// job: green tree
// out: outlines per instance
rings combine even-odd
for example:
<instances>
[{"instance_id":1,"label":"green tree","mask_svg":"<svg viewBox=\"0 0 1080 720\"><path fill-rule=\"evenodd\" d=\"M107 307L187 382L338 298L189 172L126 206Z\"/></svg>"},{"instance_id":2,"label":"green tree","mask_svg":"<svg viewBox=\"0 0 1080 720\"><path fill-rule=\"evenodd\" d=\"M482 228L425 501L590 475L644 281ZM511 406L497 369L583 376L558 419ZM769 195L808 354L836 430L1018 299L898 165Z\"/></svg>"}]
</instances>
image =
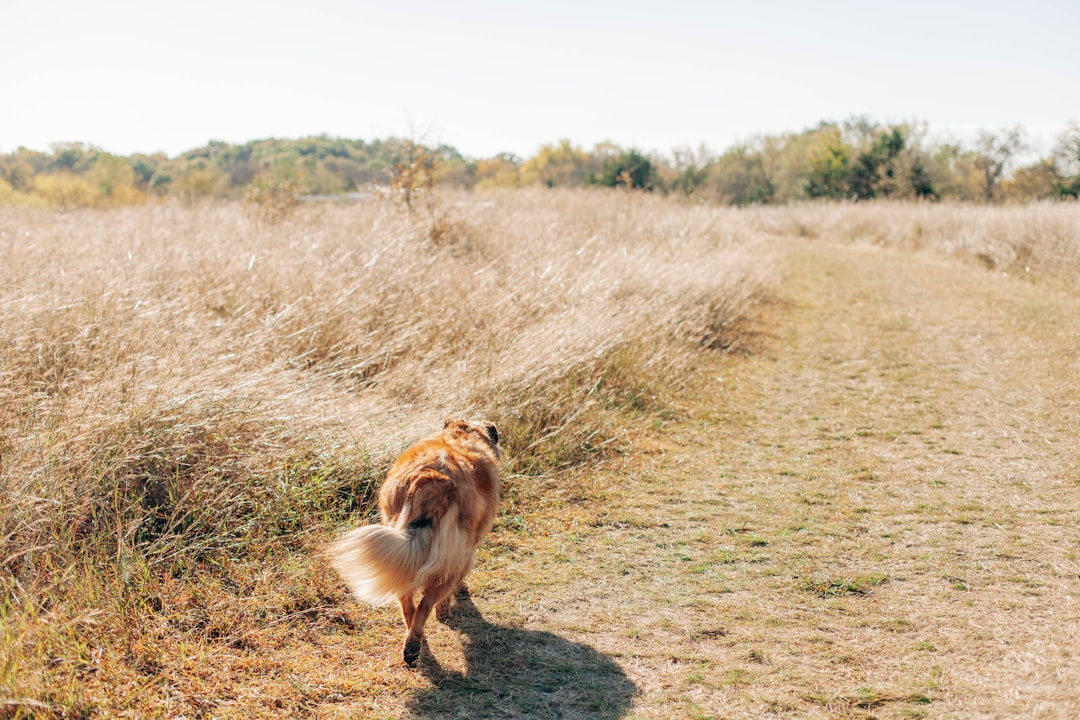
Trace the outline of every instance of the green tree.
<instances>
[{"instance_id":1,"label":"green tree","mask_svg":"<svg viewBox=\"0 0 1080 720\"><path fill-rule=\"evenodd\" d=\"M867 147L857 151L849 169L848 188L850 195L856 199L866 200L881 196L886 197L899 194L900 174L899 159L906 146L906 141L902 127L894 126L883 130L875 130Z\"/></svg>"},{"instance_id":2,"label":"green tree","mask_svg":"<svg viewBox=\"0 0 1080 720\"><path fill-rule=\"evenodd\" d=\"M100 152L98 149L80 142L73 142L69 143L55 143L51 146L52 154L48 168L48 172L67 172L78 174L85 172Z\"/></svg>"},{"instance_id":3,"label":"green tree","mask_svg":"<svg viewBox=\"0 0 1080 720\"><path fill-rule=\"evenodd\" d=\"M636 149L630 149L605 160L599 174L590 175L587 180L587 184L609 187L615 187L620 186L629 189L643 189L649 191L654 189L657 178L657 171L655 166L649 158Z\"/></svg>"},{"instance_id":4,"label":"green tree","mask_svg":"<svg viewBox=\"0 0 1080 720\"><path fill-rule=\"evenodd\" d=\"M840 199L848 196L848 168L850 160L850 148L842 144L832 144L825 146L813 156L804 174L804 191L807 197L813 199L821 198Z\"/></svg>"},{"instance_id":5,"label":"green tree","mask_svg":"<svg viewBox=\"0 0 1080 720\"><path fill-rule=\"evenodd\" d=\"M865 200L877 198L933 198L937 195L932 178L928 170L929 161L919 141L918 130L907 124L880 127L861 117L856 123L848 122L845 127L853 127L857 131L852 135L853 159L849 166L848 183L849 196L856 199Z\"/></svg>"},{"instance_id":6,"label":"green tree","mask_svg":"<svg viewBox=\"0 0 1080 720\"><path fill-rule=\"evenodd\" d=\"M150 189L152 181L158 170L163 164L167 162L167 157L163 154L158 153L153 155L137 154L131 156L128 160L134 175L134 182L136 187L144 192Z\"/></svg>"}]
</instances>

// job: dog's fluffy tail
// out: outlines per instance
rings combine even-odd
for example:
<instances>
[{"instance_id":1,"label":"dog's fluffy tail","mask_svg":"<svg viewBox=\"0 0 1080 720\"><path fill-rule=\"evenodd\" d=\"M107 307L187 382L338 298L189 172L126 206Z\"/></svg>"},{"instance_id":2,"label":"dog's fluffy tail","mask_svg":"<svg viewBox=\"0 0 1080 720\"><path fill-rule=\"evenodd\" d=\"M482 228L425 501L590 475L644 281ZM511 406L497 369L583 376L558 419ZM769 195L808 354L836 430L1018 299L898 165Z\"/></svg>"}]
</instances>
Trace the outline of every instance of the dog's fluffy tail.
<instances>
[{"instance_id":1,"label":"dog's fluffy tail","mask_svg":"<svg viewBox=\"0 0 1080 720\"><path fill-rule=\"evenodd\" d=\"M432 524L411 528L407 523L408 512L404 513L398 525L369 525L346 533L327 547L326 553L332 565L358 599L378 606L444 581L463 578L471 567L473 552L466 533L457 521L457 509L452 505L449 511Z\"/></svg>"}]
</instances>

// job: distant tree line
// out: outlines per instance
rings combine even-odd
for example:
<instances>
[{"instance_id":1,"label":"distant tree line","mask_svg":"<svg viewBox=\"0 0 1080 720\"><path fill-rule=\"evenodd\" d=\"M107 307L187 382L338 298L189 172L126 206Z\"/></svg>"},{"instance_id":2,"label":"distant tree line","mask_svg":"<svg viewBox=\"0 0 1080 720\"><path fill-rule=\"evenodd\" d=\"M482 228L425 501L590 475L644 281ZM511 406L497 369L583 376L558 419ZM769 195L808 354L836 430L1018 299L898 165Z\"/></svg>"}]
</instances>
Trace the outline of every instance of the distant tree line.
<instances>
[{"instance_id":1,"label":"distant tree line","mask_svg":"<svg viewBox=\"0 0 1080 720\"><path fill-rule=\"evenodd\" d=\"M716 154L705 147L677 149L667 156L601 142L588 151L565 140L543 146L527 160L506 153L483 159L468 159L449 145L427 146L403 139L364 141L319 136L300 139L264 139L237 145L216 141L171 158L163 154L114 155L82 143L56 144L47 153L23 148L0 155L0 204L38 204L59 208L134 204L158 197L177 197L189 200L207 197L240 197L250 190L285 185L303 194L330 195L401 186L401 173L417 168L417 157L422 157L427 179L437 184L471 188L527 186L605 186L678 194L706 202L737 205L783 203L815 199L864 200L883 198L993 202L1075 198L1080 194L1080 124L1072 124L1059 136L1049 154L1032 160L1023 130L1018 127L982 131L971 145L928 142L926 127L920 124L880 124L863 117L840 122L825 122L800 132L760 136Z\"/></svg>"},{"instance_id":2,"label":"distant tree line","mask_svg":"<svg viewBox=\"0 0 1080 720\"><path fill-rule=\"evenodd\" d=\"M55 144L48 153L24 148L0 156L0 204L41 203L56 207L125 205L157 197L175 196L188 200L207 197L240 198L248 189L286 184L299 188L302 193L330 195L365 190L374 185L387 185L405 156L415 153L415 144L407 140L389 139L369 142L320 136L300 139L268 139L236 144L214 141L171 158L161 154L118 156L82 143ZM468 163L453 147L439 146L423 150L446 176L465 175Z\"/></svg>"}]
</instances>

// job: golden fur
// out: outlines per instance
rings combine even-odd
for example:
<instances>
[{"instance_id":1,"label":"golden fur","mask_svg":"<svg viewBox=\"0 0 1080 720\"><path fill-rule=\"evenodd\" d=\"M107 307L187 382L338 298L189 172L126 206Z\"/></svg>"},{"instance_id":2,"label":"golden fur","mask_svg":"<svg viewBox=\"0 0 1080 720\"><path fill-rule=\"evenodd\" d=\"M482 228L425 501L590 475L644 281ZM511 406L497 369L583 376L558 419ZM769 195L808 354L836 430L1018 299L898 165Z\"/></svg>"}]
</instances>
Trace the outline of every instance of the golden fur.
<instances>
[{"instance_id":1,"label":"golden fur","mask_svg":"<svg viewBox=\"0 0 1080 720\"><path fill-rule=\"evenodd\" d=\"M398 599L406 627L403 655L406 664L413 665L419 655L425 623L433 607L441 617L449 610L450 599L472 567L475 548L494 523L499 497L499 478L496 462L502 456L494 424L447 419L441 432L414 444L395 460L378 494L382 524L360 527L340 537L327 548L330 561L358 599L377 605ZM418 591L421 595L419 605L413 598Z\"/></svg>"}]
</instances>

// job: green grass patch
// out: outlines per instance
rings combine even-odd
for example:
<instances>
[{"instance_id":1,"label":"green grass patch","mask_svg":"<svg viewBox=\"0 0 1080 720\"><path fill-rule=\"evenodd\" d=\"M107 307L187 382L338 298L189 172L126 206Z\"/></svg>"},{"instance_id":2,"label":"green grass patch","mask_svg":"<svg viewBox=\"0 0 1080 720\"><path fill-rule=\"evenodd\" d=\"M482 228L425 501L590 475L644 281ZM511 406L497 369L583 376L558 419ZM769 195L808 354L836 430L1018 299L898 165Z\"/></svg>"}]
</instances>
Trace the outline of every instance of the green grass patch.
<instances>
[{"instance_id":1,"label":"green grass patch","mask_svg":"<svg viewBox=\"0 0 1080 720\"><path fill-rule=\"evenodd\" d=\"M847 578L818 579L812 578L804 578L795 585L799 590L823 597L833 597L849 595L862 596L871 594L876 587L889 582L890 578L883 575L874 574Z\"/></svg>"}]
</instances>

